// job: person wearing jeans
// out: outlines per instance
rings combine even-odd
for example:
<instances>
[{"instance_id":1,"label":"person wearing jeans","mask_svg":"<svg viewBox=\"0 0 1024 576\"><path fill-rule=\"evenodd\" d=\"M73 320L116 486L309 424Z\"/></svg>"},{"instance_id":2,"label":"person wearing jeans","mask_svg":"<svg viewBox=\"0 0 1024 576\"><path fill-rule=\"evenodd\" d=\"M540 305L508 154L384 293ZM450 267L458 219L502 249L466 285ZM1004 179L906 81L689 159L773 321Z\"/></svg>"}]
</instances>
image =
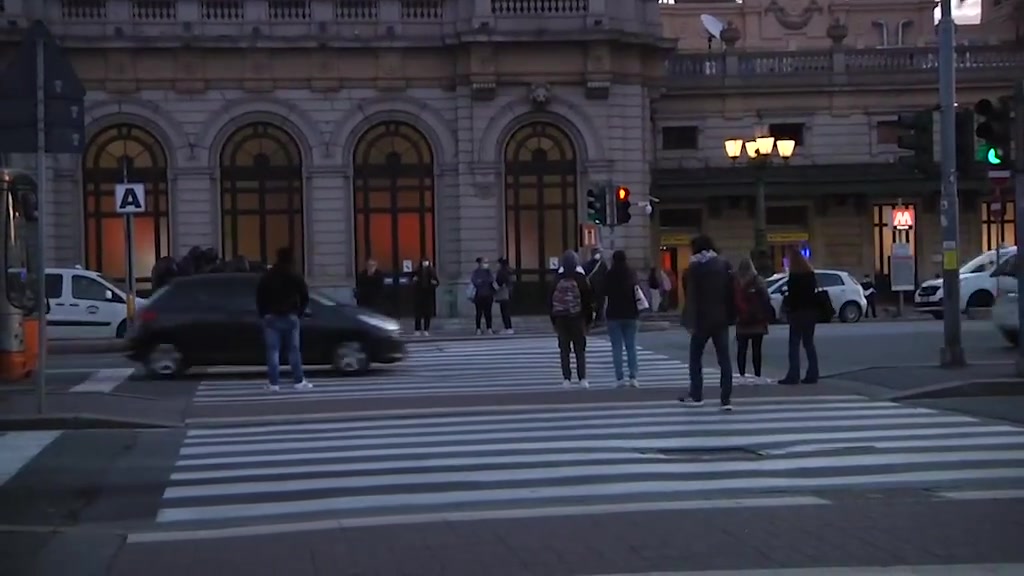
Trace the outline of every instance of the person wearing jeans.
<instances>
[{"instance_id":1,"label":"person wearing jeans","mask_svg":"<svg viewBox=\"0 0 1024 576\"><path fill-rule=\"evenodd\" d=\"M473 289L473 301L475 309L475 326L477 335L483 334L481 320L483 320L488 334L493 334L493 321L492 312L496 288L494 275L491 270L489 261L479 256L476 260L477 266L471 276L471 282Z\"/></svg>"},{"instance_id":2,"label":"person wearing jeans","mask_svg":"<svg viewBox=\"0 0 1024 576\"><path fill-rule=\"evenodd\" d=\"M612 357L616 380L618 387L639 387L637 376L638 369L637 362L636 337L638 326L639 310L636 299L639 282L636 274L628 265L625 252L618 250L613 253L611 265L605 278L607 330L612 349ZM622 359L623 346L625 347L628 369L628 382L625 378Z\"/></svg>"},{"instance_id":3,"label":"person wearing jeans","mask_svg":"<svg viewBox=\"0 0 1024 576\"><path fill-rule=\"evenodd\" d=\"M263 327L268 375L267 389L271 391L279 391L280 367L280 354L283 347L287 353L295 388L300 390L313 388L304 378L301 355L300 328L300 318L309 305L309 295L307 283L294 269L294 262L290 248L282 248L278 250L275 263L261 278L257 288L257 309L263 321Z\"/></svg>"},{"instance_id":4,"label":"person wearing jeans","mask_svg":"<svg viewBox=\"0 0 1024 576\"><path fill-rule=\"evenodd\" d=\"M729 347L729 327L735 315L735 290L731 265L718 255L710 238L701 234L691 241L693 255L684 278L686 303L683 314L683 324L690 334L689 357L689 368L690 384L688 394L678 398L684 405L698 407L704 405L703 382L703 354L709 339L715 347L717 361L721 372L720 381L720 406L723 411L732 411L732 365Z\"/></svg>"}]
</instances>

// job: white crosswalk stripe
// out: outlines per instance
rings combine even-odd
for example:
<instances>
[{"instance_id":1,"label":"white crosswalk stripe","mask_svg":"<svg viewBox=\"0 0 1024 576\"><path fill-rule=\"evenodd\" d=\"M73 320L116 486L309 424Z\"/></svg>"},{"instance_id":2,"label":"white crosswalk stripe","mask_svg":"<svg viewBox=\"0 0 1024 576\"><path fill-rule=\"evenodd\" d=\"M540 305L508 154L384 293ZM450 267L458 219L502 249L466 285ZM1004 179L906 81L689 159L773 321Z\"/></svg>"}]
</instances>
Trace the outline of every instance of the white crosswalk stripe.
<instances>
[{"instance_id":1,"label":"white crosswalk stripe","mask_svg":"<svg viewBox=\"0 0 1024 576\"><path fill-rule=\"evenodd\" d=\"M346 378L311 379L315 386L313 390L295 391L283 386L281 393L269 394L263 388L265 381L261 374L244 380L222 381L202 381L193 399L196 404L225 404L375 398L552 392L563 392L557 343L553 337L511 339L492 338L453 342L421 342L409 344L409 359L395 367L384 367L365 376ZM639 380L643 388L681 388L689 382L687 364L648 350L638 349ZM587 350L587 377L592 388L611 388L616 385L609 341L601 338L590 338ZM706 386L718 387L720 371L706 367L703 371ZM765 379L736 379L736 385L768 383Z\"/></svg>"},{"instance_id":2,"label":"white crosswalk stripe","mask_svg":"<svg viewBox=\"0 0 1024 576\"><path fill-rule=\"evenodd\" d=\"M692 410L667 402L627 402L578 406L525 406L514 412L318 422L189 430L162 499L156 522L170 527L209 523L293 522L311 517L353 521L400 522L386 518L443 518L458 513L476 518L537 517L552 513L587 514L625 505L653 509L686 501L753 495L797 496L844 488L894 488L991 487L1024 479L1024 429L1007 424L981 421L967 416L851 396L748 399L733 413L721 413L712 406Z\"/></svg>"}]
</instances>

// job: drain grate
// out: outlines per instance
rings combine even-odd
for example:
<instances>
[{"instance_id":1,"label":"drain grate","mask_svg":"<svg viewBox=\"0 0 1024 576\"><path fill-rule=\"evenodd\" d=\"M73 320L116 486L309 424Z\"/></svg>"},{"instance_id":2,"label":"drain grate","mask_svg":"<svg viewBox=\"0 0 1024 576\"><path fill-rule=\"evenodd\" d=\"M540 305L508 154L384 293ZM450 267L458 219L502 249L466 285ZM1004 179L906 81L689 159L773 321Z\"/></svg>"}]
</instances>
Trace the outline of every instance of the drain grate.
<instances>
[{"instance_id":1,"label":"drain grate","mask_svg":"<svg viewBox=\"0 0 1024 576\"><path fill-rule=\"evenodd\" d=\"M681 460L705 461L712 460L724 460L745 459L752 460L761 458L763 454L754 450L743 448L704 449L698 448L683 448L681 449L665 449L643 450L637 451L643 456Z\"/></svg>"}]
</instances>

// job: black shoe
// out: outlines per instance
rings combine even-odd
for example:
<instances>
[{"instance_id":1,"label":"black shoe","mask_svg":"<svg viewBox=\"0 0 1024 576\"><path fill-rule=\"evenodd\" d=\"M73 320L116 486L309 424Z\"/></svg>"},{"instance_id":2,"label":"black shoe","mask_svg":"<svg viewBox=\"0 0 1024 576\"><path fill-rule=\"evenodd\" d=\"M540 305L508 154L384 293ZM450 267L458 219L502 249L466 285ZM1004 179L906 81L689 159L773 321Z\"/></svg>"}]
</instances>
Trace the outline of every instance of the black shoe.
<instances>
[{"instance_id":1,"label":"black shoe","mask_svg":"<svg viewBox=\"0 0 1024 576\"><path fill-rule=\"evenodd\" d=\"M818 377L812 377L808 376L801 380L801 383L806 384L814 384L818 383Z\"/></svg>"},{"instance_id":2,"label":"black shoe","mask_svg":"<svg viewBox=\"0 0 1024 576\"><path fill-rule=\"evenodd\" d=\"M799 383L799 380L796 378L787 377L778 381L778 384L783 385L795 385Z\"/></svg>"}]
</instances>

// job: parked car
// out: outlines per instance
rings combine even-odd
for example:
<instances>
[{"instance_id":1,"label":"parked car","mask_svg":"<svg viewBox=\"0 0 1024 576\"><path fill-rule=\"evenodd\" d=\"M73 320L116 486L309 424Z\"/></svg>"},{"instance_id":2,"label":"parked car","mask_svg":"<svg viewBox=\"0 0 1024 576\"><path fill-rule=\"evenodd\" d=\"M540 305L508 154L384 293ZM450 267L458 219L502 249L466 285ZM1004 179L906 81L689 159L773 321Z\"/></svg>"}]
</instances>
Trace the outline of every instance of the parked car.
<instances>
[{"instance_id":1,"label":"parked car","mask_svg":"<svg viewBox=\"0 0 1024 576\"><path fill-rule=\"evenodd\" d=\"M50 339L97 339L124 338L127 330L127 294L100 273L79 267L69 268L47 268L45 282L49 310L47 314L47 334ZM24 282L25 269L9 269L8 273L9 283ZM145 305L146 299L136 298L136 309Z\"/></svg>"},{"instance_id":2,"label":"parked car","mask_svg":"<svg viewBox=\"0 0 1024 576\"><path fill-rule=\"evenodd\" d=\"M142 364L153 377L170 378L180 376L192 367L225 365L232 366L260 365L265 362L262 321L257 311L256 292L260 275L253 273L213 273L176 278L152 295L146 306L138 315L129 335L129 358ZM365 373L373 363L390 364L403 360L406 355L405 345L399 337L399 321L353 305L341 304L313 290L309 306L301 323L301 347L304 363L310 365L328 365L338 372L352 374Z\"/></svg>"},{"instance_id":3,"label":"parked car","mask_svg":"<svg viewBox=\"0 0 1024 576\"><path fill-rule=\"evenodd\" d=\"M998 282L991 274L999 262L1016 255L1017 246L1002 248L985 252L964 264L959 271L960 287L959 308L963 314L974 308L988 308L993 306L999 291ZM941 277L923 282L915 294L914 308L921 312L927 313L938 319L943 318L943 290Z\"/></svg>"},{"instance_id":4,"label":"parked car","mask_svg":"<svg viewBox=\"0 0 1024 576\"><path fill-rule=\"evenodd\" d=\"M997 282L998 292L992 310L992 321L997 330L1001 333L1008 343L1017 346L1019 337L1018 294L1018 281L1016 275L1016 254L1001 262L999 266L991 272L990 276Z\"/></svg>"},{"instance_id":5,"label":"parked car","mask_svg":"<svg viewBox=\"0 0 1024 576\"><path fill-rule=\"evenodd\" d=\"M836 318L845 323L856 322L860 320L867 305L863 289L858 281L847 272L834 270L815 270L818 288L826 290L836 311ZM774 275L766 280L774 316L773 321L780 321L784 319L784 312L782 305L787 285L788 274L783 273Z\"/></svg>"}]
</instances>

